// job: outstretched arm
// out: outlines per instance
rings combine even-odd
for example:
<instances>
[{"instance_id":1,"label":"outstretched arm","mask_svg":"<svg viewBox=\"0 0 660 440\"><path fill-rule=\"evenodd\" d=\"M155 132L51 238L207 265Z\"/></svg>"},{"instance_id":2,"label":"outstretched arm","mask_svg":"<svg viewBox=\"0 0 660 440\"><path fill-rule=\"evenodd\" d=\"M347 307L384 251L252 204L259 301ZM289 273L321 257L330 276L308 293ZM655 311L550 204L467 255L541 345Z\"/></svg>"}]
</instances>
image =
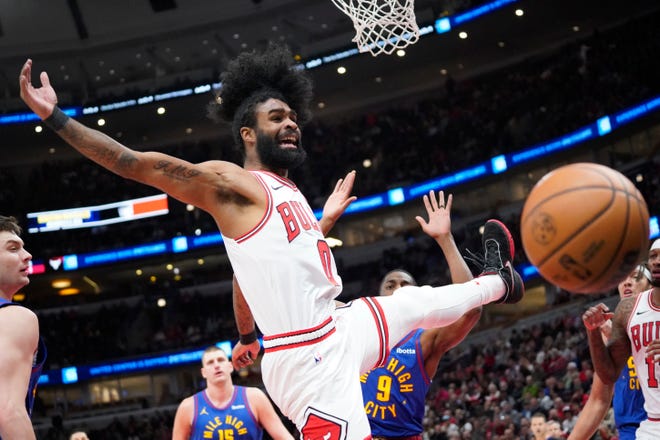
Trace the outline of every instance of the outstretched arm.
<instances>
[{"instance_id":1,"label":"outstretched arm","mask_svg":"<svg viewBox=\"0 0 660 440\"><path fill-rule=\"evenodd\" d=\"M599 427L611 406L614 389L614 384L605 384L598 375L594 375L591 388L588 399L584 406L580 412L575 426L569 436L569 440L583 440L590 439ZM611 319L609 319L600 326L601 338L606 344L611 335L612 323Z\"/></svg>"},{"instance_id":2,"label":"outstretched arm","mask_svg":"<svg viewBox=\"0 0 660 440\"><path fill-rule=\"evenodd\" d=\"M587 402L580 412L576 423L568 438L570 440L586 440L591 438L600 425L611 405L614 388L612 384L605 384L598 375L594 375L590 393Z\"/></svg>"},{"instance_id":3,"label":"outstretched arm","mask_svg":"<svg viewBox=\"0 0 660 440\"><path fill-rule=\"evenodd\" d=\"M428 222L422 216L417 216L416 219L424 232L436 241L442 250L450 270L451 278L453 283L465 283L473 278L472 274L470 270L459 251L455 243L451 230L451 210L453 203L453 197L450 193L445 204L444 191L439 191L437 199L432 189L428 194L423 197L424 204L428 215Z\"/></svg>"},{"instance_id":4,"label":"outstretched arm","mask_svg":"<svg viewBox=\"0 0 660 440\"><path fill-rule=\"evenodd\" d=\"M232 363L235 369L239 369L253 364L254 360L257 356L260 350L260 344L257 338L255 321L251 311L245 299L241 289L234 275L232 282L233 305L236 324L240 337L239 341L232 350Z\"/></svg>"},{"instance_id":5,"label":"outstretched arm","mask_svg":"<svg viewBox=\"0 0 660 440\"><path fill-rule=\"evenodd\" d=\"M350 195L353 187L356 172L351 170L344 179L339 179L332 193L328 198L324 206L322 217L319 222L323 235L326 236L339 218L350 204L358 198Z\"/></svg>"},{"instance_id":6,"label":"outstretched arm","mask_svg":"<svg viewBox=\"0 0 660 440\"><path fill-rule=\"evenodd\" d=\"M453 197L450 193L445 202L444 192L440 191L436 199L435 191L431 191L423 198L428 217L428 221L421 216L415 217L425 233L434 239L441 248L448 264L453 283L462 283L472 279L472 274L460 253L451 234L451 210L453 202ZM461 342L467 335L478 321L481 314L481 306L469 311L454 323L446 327L425 330L420 338L425 366L428 377L434 376L441 358L447 351Z\"/></svg>"},{"instance_id":7,"label":"outstretched arm","mask_svg":"<svg viewBox=\"0 0 660 440\"><path fill-rule=\"evenodd\" d=\"M177 158L157 152L140 152L132 150L99 131L90 128L66 116L56 107L57 97L46 72L42 72L40 76L42 87L35 87L31 80L32 61L28 59L22 68L19 79L21 97L31 110L35 113L48 125L52 127L61 138L83 155L109 170L125 178L134 180L158 188L181 201L195 205L207 211L218 205L218 192L227 191L227 175L249 182L244 170L233 163L217 161L214 169L209 166L198 166ZM252 201L254 194L241 192L240 193ZM247 182L240 181L238 187Z\"/></svg>"}]
</instances>

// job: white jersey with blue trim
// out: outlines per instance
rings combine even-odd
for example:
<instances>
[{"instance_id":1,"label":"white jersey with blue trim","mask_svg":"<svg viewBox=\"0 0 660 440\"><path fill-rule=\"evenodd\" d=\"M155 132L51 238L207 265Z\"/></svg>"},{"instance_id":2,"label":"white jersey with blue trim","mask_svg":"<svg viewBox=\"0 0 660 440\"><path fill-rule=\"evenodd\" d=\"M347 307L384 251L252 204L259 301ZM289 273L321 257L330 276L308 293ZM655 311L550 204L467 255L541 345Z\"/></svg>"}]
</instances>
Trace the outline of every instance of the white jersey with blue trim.
<instances>
[{"instance_id":1,"label":"white jersey with blue trim","mask_svg":"<svg viewBox=\"0 0 660 440\"><path fill-rule=\"evenodd\" d=\"M268 196L268 207L260 223L247 233L234 239L222 236L236 277L259 328L266 335L278 335L314 327L326 320L335 308L334 300L342 290L341 279L337 273L334 258L311 208L305 198L290 180L267 171L251 171L263 186Z\"/></svg>"}]
</instances>

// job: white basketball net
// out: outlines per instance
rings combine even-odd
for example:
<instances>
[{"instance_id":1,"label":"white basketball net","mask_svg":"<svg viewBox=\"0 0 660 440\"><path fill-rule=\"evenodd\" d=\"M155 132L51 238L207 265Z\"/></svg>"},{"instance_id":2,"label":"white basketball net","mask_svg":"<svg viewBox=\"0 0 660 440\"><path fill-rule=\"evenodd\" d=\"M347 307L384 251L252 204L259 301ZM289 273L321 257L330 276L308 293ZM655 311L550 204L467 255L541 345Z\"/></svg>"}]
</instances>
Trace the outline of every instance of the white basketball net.
<instances>
[{"instance_id":1,"label":"white basketball net","mask_svg":"<svg viewBox=\"0 0 660 440\"><path fill-rule=\"evenodd\" d=\"M332 0L337 7L350 17L353 22L356 34L352 41L356 42L359 52L369 52L374 56L384 53L389 54L416 42L419 38L419 28L416 22L414 10L414 0Z\"/></svg>"}]
</instances>

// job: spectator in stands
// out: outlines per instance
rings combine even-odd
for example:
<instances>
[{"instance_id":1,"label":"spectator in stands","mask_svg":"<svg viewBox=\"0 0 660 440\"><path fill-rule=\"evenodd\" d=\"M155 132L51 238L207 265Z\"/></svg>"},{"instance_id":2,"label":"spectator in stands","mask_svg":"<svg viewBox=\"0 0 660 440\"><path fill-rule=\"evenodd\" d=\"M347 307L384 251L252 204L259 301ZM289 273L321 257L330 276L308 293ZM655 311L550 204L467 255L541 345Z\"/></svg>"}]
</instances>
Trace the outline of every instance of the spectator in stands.
<instances>
[{"instance_id":1,"label":"spectator in stands","mask_svg":"<svg viewBox=\"0 0 660 440\"><path fill-rule=\"evenodd\" d=\"M233 367L225 352L216 346L206 348L202 356L201 374L206 380L207 388L183 400L179 406L175 416L172 440L199 440L211 438L229 439L240 438L261 440L264 428L274 440L293 440L265 393L257 388L234 385L231 376ZM231 424L225 421L232 420Z\"/></svg>"},{"instance_id":2,"label":"spectator in stands","mask_svg":"<svg viewBox=\"0 0 660 440\"><path fill-rule=\"evenodd\" d=\"M562 410L562 414L561 429L564 432L570 432L573 430L578 418L570 405L565 405Z\"/></svg>"},{"instance_id":3,"label":"spectator in stands","mask_svg":"<svg viewBox=\"0 0 660 440\"><path fill-rule=\"evenodd\" d=\"M563 431L559 422L554 420L551 420L547 422L546 436L546 440L560 440L565 438Z\"/></svg>"},{"instance_id":4,"label":"spectator in stands","mask_svg":"<svg viewBox=\"0 0 660 440\"><path fill-rule=\"evenodd\" d=\"M90 440L85 431L74 431L70 436L69 440Z\"/></svg>"}]
</instances>

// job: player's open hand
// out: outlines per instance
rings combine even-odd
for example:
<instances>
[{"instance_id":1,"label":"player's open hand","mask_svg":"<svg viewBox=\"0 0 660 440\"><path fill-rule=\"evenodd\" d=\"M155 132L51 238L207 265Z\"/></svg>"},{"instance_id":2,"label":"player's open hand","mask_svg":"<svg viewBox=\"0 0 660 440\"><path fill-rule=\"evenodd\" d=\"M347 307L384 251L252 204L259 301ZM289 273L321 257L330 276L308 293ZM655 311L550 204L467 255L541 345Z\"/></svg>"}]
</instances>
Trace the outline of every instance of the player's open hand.
<instances>
[{"instance_id":1,"label":"player's open hand","mask_svg":"<svg viewBox=\"0 0 660 440\"><path fill-rule=\"evenodd\" d=\"M451 235L451 221L450 217L453 197L450 193L445 202L444 191L439 191L436 199L435 191L431 190L428 195L424 195L423 199L428 217L428 222L421 216L415 217L425 233L431 237L437 240L443 237Z\"/></svg>"},{"instance_id":2,"label":"player's open hand","mask_svg":"<svg viewBox=\"0 0 660 440\"><path fill-rule=\"evenodd\" d=\"M605 304L601 303L597 305L592 307L591 307L583 314L582 319L585 326L589 331L599 329L607 320L611 319L614 315Z\"/></svg>"},{"instance_id":3,"label":"player's open hand","mask_svg":"<svg viewBox=\"0 0 660 440\"><path fill-rule=\"evenodd\" d=\"M350 171L343 179L339 179L333 191L325 203L323 210L323 216L334 223L344 212L351 203L357 199L357 197L351 195L356 174L356 171Z\"/></svg>"},{"instance_id":4,"label":"player's open hand","mask_svg":"<svg viewBox=\"0 0 660 440\"><path fill-rule=\"evenodd\" d=\"M54 106L57 104L57 97L55 92L50 84L48 75L45 71L40 74L41 87L36 88L32 83L31 76L32 60L28 59L23 66L19 75L20 95L22 99L34 113L35 113L42 119L46 119L52 114Z\"/></svg>"}]
</instances>

